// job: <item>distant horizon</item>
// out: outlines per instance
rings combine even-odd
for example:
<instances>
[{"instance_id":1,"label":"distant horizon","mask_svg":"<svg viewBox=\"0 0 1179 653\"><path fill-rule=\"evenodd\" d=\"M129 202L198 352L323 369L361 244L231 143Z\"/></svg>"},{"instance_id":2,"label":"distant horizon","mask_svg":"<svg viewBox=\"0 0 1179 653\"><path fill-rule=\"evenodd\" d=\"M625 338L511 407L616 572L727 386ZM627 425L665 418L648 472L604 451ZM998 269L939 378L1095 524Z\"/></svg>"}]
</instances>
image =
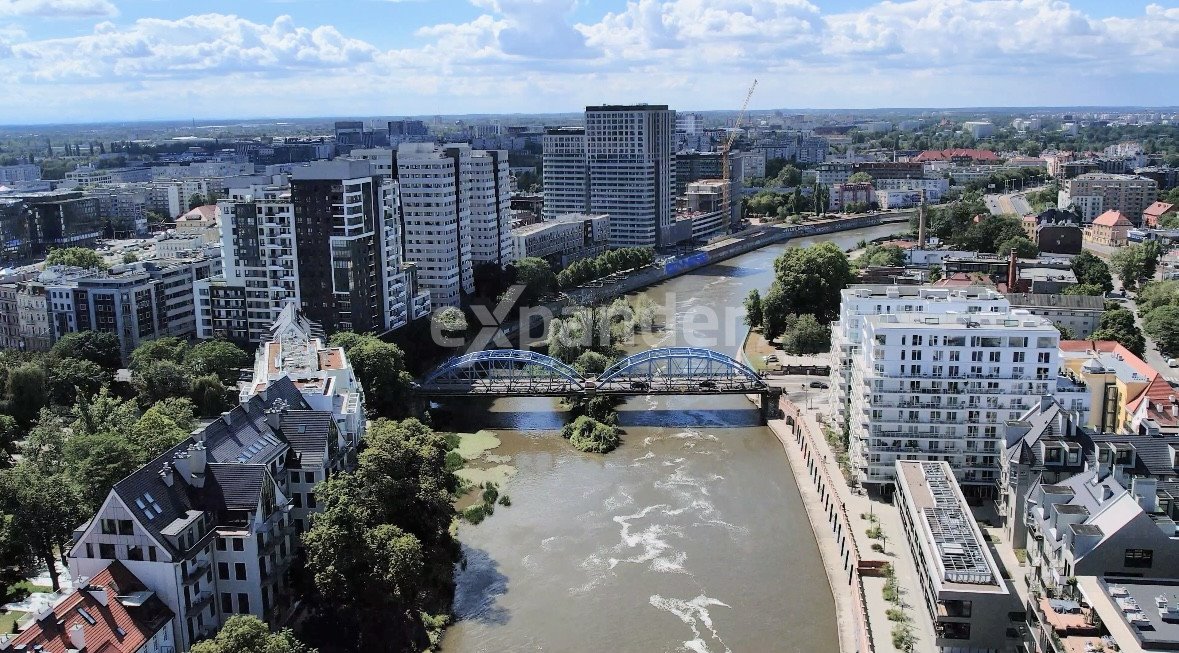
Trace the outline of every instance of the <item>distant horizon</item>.
<instances>
[{"instance_id":1,"label":"distant horizon","mask_svg":"<svg viewBox=\"0 0 1179 653\"><path fill-rule=\"evenodd\" d=\"M0 123L13 126L180 120L273 115L279 106L296 116L365 115L523 115L579 112L586 104L647 102L682 108L705 104L738 110L753 79L760 81L752 106L804 106L803 112L875 110L882 105L901 105L895 110L944 110L986 107L1179 106L1179 0L780 0L491 0L327 2L247 2L206 0L195 15L191 4L138 0L6 0L0 3L0 58L6 73L6 93L0 95Z\"/></svg>"},{"instance_id":2,"label":"distant horizon","mask_svg":"<svg viewBox=\"0 0 1179 653\"><path fill-rule=\"evenodd\" d=\"M306 122L356 120L363 121L451 119L480 119L502 117L520 118L554 116L574 116L582 113L584 109L579 111L517 112L491 113L493 112L404 114L283 116L275 115L190 117L98 120L79 122L54 122L0 123L0 129L35 127L58 127L151 124L190 124L194 121L197 129L205 128L238 126L246 123L295 121ZM1146 106L1140 105L1084 105L1028 106L869 107L865 108L773 108L769 109L749 108L748 115L779 113L796 115L821 114L870 114L911 112L988 113L1067 112L1118 112L1131 113L1142 112L1179 113L1179 105ZM712 114L736 114L740 108L724 109L682 109L671 106L677 113ZM664 104L659 102L649 102L645 104Z\"/></svg>"}]
</instances>

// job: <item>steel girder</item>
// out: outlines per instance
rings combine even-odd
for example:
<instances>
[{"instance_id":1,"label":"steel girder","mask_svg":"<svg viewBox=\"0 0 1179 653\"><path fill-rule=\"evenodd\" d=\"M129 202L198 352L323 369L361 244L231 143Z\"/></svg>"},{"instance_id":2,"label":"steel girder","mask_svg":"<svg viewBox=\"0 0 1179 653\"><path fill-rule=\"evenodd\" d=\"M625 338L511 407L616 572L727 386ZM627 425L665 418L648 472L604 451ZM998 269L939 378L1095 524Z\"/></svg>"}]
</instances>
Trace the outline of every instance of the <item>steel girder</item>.
<instances>
[{"instance_id":1,"label":"steel girder","mask_svg":"<svg viewBox=\"0 0 1179 653\"><path fill-rule=\"evenodd\" d=\"M433 371L417 386L419 390L428 393L508 395L558 395L578 393L584 389L584 379L575 369L554 358L534 352L515 350L486 350L451 358Z\"/></svg>"},{"instance_id":2,"label":"steel girder","mask_svg":"<svg viewBox=\"0 0 1179 653\"><path fill-rule=\"evenodd\" d=\"M631 391L662 392L758 391L766 389L766 384L752 369L728 356L708 349L688 347L670 347L639 352L618 362L598 376L596 380L597 389L601 391Z\"/></svg>"}]
</instances>

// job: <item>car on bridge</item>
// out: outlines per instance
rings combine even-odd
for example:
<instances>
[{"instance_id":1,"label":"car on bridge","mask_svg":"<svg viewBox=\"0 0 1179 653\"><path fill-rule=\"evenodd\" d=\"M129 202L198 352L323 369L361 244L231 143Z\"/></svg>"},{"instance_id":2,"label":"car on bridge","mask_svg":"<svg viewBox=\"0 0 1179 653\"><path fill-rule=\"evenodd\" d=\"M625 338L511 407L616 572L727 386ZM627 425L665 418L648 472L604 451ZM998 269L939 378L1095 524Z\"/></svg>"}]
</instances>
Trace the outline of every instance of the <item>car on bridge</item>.
<instances>
[{"instance_id":1,"label":"car on bridge","mask_svg":"<svg viewBox=\"0 0 1179 653\"><path fill-rule=\"evenodd\" d=\"M632 381L630 384L631 389L638 390L650 390L650 384L644 381Z\"/></svg>"},{"instance_id":2,"label":"car on bridge","mask_svg":"<svg viewBox=\"0 0 1179 653\"><path fill-rule=\"evenodd\" d=\"M705 380L700 383L699 386L702 389L714 390L718 387L716 382L711 380Z\"/></svg>"}]
</instances>

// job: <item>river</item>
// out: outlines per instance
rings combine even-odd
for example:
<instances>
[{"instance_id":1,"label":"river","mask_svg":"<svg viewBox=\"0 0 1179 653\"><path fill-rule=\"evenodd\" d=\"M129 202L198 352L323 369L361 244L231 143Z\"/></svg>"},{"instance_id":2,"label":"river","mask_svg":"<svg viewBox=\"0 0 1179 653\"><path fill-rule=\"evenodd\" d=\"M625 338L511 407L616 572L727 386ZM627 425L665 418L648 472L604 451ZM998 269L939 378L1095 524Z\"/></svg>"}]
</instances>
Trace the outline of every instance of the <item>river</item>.
<instances>
[{"instance_id":1,"label":"river","mask_svg":"<svg viewBox=\"0 0 1179 653\"><path fill-rule=\"evenodd\" d=\"M457 575L456 622L446 633L441 648L444 653L625 651L630 652L837 652L834 600L788 463L775 436L757 424L757 414L743 397L634 397L620 408L620 423L625 430L623 446L606 456L579 453L556 433L564 421L552 399L511 399L448 410L439 423L457 430L494 429L502 443L491 453L517 470L501 489L512 501L478 526L465 524L458 529L467 564ZM775 245L665 282L642 292L667 310L666 328L627 348L636 351L655 346L697 344L736 356L746 327L724 317L737 311L750 288L766 289L772 278L772 262L787 245ZM831 239L843 248L905 229L905 225L882 226L791 241L796 247Z\"/></svg>"}]
</instances>

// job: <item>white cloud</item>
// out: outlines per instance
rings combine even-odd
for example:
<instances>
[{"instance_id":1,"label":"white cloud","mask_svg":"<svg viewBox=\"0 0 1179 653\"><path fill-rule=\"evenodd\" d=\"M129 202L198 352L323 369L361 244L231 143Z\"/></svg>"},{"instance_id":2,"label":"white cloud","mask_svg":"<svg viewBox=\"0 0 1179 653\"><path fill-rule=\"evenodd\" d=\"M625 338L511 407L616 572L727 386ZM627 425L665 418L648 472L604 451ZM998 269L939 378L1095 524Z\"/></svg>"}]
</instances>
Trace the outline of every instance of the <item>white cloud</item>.
<instances>
[{"instance_id":1,"label":"white cloud","mask_svg":"<svg viewBox=\"0 0 1179 653\"><path fill-rule=\"evenodd\" d=\"M108 0L0 0L0 15L49 17L53 18L72 17L80 18L103 17L111 17L119 15L118 9Z\"/></svg>"}]
</instances>

